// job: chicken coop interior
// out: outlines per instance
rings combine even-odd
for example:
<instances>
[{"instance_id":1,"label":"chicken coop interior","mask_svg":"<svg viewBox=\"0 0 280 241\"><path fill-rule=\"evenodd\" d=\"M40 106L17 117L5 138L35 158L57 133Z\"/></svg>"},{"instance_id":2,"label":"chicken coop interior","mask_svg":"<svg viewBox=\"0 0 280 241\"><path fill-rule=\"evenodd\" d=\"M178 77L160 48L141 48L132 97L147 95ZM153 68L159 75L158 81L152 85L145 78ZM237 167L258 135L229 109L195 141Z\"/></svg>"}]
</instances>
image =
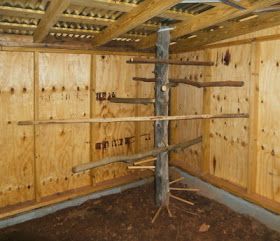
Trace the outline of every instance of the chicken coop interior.
<instances>
[{"instance_id":1,"label":"chicken coop interior","mask_svg":"<svg viewBox=\"0 0 280 241\"><path fill-rule=\"evenodd\" d=\"M280 92L280 0L0 0L0 216L0 240L128 240L177 240L267 240L280 240ZM75 206L76 200L85 200Z\"/></svg>"}]
</instances>

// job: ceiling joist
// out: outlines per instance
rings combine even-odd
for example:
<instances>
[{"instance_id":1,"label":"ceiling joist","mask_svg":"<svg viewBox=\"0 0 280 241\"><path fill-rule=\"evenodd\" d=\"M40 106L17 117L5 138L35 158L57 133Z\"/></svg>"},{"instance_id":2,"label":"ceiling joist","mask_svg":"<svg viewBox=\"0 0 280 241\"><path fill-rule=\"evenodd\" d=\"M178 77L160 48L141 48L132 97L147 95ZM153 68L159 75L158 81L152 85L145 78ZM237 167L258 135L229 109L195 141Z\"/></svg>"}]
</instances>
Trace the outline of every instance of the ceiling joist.
<instances>
[{"instance_id":1,"label":"ceiling joist","mask_svg":"<svg viewBox=\"0 0 280 241\"><path fill-rule=\"evenodd\" d=\"M138 4L128 3L112 0L94 0L96 1L88 0L71 0L71 4L76 5L95 8L98 9L104 9L114 11L124 12L127 13L138 7ZM179 20L187 20L193 16L194 15L184 12L169 10L170 9L163 11L157 16L164 18ZM161 2L165 2L165 0L164 1Z\"/></svg>"},{"instance_id":2,"label":"ceiling joist","mask_svg":"<svg viewBox=\"0 0 280 241\"><path fill-rule=\"evenodd\" d=\"M94 39L93 46L95 47L106 44L113 39L133 29L139 25L142 24L150 19L180 2L182 0L164 0L166 1L158 0L151 0L149 1L145 1L129 12L124 15L118 20L113 24L109 26L100 34Z\"/></svg>"},{"instance_id":3,"label":"ceiling joist","mask_svg":"<svg viewBox=\"0 0 280 241\"><path fill-rule=\"evenodd\" d=\"M38 26L35 32L34 33L34 42L42 42L44 39L49 33L50 29L54 26L58 19L61 13L69 6L70 2L70 0L52 0L44 15L44 16L40 21Z\"/></svg>"},{"instance_id":4,"label":"ceiling joist","mask_svg":"<svg viewBox=\"0 0 280 241\"><path fill-rule=\"evenodd\" d=\"M253 12L258 9L264 8L270 6L279 2L279 0L267 0L265 1L261 0L257 0L252 3L252 1L247 0L242 2L242 6L246 8L246 10L241 11L235 8L225 5L218 6L205 12L193 17L189 21L184 21L175 25L175 29L171 33L171 39L175 40L186 35L191 34L202 29L213 26L232 19L246 15ZM139 49L144 49L154 47L156 40L156 34L152 34L139 43L136 44Z\"/></svg>"},{"instance_id":5,"label":"ceiling joist","mask_svg":"<svg viewBox=\"0 0 280 241\"><path fill-rule=\"evenodd\" d=\"M207 45L220 41L230 38L236 37L245 34L252 32L252 28L255 32L256 31L271 27L276 26L280 24L280 12L276 13L267 13L257 17L257 18L242 22L234 22L228 23L222 28L220 28L212 32L210 31L206 31L198 33L196 38L184 40L180 40L176 45L171 46L171 52L183 52L195 50L199 49L203 46L207 47Z\"/></svg>"},{"instance_id":6,"label":"ceiling joist","mask_svg":"<svg viewBox=\"0 0 280 241\"><path fill-rule=\"evenodd\" d=\"M155 44L156 38L156 31L162 26L172 26L171 36L173 43L170 48L173 52L189 51L222 40L280 24L278 20L280 0L241 0L236 3L246 10L225 4L227 2L233 2L233 0L214 0L210 2L205 0L188 0L184 1L180 0L93 0L54 0L42 2L38 0L24 0L19 5L17 0L7 0L0 3L0 33L14 35L33 36L34 42L51 44L51 41L63 44L72 40L76 42L81 41L92 49L97 48L107 48L128 50L151 51Z\"/></svg>"}]
</instances>

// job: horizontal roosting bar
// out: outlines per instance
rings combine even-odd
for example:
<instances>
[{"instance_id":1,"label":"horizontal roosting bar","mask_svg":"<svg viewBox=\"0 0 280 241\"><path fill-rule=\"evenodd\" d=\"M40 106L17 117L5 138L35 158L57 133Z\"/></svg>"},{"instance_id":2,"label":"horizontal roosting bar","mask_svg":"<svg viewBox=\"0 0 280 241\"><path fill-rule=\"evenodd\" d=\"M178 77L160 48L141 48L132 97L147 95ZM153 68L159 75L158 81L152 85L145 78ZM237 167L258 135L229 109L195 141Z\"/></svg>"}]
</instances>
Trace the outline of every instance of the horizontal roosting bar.
<instances>
[{"instance_id":1,"label":"horizontal roosting bar","mask_svg":"<svg viewBox=\"0 0 280 241\"><path fill-rule=\"evenodd\" d=\"M127 61L127 63L132 64L161 64L178 65L184 65L201 66L213 66L214 64L213 62L209 61L188 61L172 60L168 59L164 60L154 59L146 59L136 58L138 59L131 58L131 59Z\"/></svg>"},{"instance_id":2,"label":"horizontal roosting bar","mask_svg":"<svg viewBox=\"0 0 280 241\"><path fill-rule=\"evenodd\" d=\"M178 84L184 84L194 86L199 88L208 87L240 87L244 86L244 82L242 81L222 81L204 82L198 82L187 79L169 79L169 82L175 86ZM156 79L154 78L148 78L134 77L133 80L138 81L146 82L150 82L151 83L156 82Z\"/></svg>"},{"instance_id":3,"label":"horizontal roosting bar","mask_svg":"<svg viewBox=\"0 0 280 241\"><path fill-rule=\"evenodd\" d=\"M198 138L187 141L177 144L172 145L165 147L156 148L152 150L145 152L140 153L131 155L126 155L111 157L105 158L99 161L95 162L91 162L84 164L79 165L75 167L71 170L75 173L81 172L98 167L106 165L117 162L132 163L135 161L148 157L152 156L156 156L160 153L164 152L168 152L180 149L184 149L196 144L201 143L202 141L202 137L198 137Z\"/></svg>"},{"instance_id":4,"label":"horizontal roosting bar","mask_svg":"<svg viewBox=\"0 0 280 241\"><path fill-rule=\"evenodd\" d=\"M108 100L113 103L117 103L134 104L151 104L155 103L155 99L149 98L112 98Z\"/></svg>"},{"instance_id":5,"label":"horizontal roosting bar","mask_svg":"<svg viewBox=\"0 0 280 241\"><path fill-rule=\"evenodd\" d=\"M177 120L188 120L209 119L234 118L248 118L249 116L248 114L244 113L240 113L238 114L218 114L214 115L208 114L194 115L172 116L154 116L132 117L127 117L105 118L82 119L58 120L50 120L28 121L20 121L19 120L18 125L36 125L57 124L73 124L94 123L105 123L126 122L147 122L149 121L168 120L172 121Z\"/></svg>"}]
</instances>

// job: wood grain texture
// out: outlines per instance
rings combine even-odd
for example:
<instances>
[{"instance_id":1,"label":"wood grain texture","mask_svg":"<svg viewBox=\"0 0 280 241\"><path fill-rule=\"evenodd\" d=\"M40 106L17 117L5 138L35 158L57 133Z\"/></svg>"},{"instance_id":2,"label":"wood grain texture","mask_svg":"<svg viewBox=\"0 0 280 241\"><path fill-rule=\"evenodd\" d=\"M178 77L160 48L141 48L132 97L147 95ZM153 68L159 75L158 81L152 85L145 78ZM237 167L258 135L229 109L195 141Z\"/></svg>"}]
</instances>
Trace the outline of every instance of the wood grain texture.
<instances>
[{"instance_id":1,"label":"wood grain texture","mask_svg":"<svg viewBox=\"0 0 280 241\"><path fill-rule=\"evenodd\" d=\"M39 56L39 82L38 105L38 118L52 119L69 118L88 118L90 112L89 105L90 101L89 96L90 72L91 55L86 55L41 53ZM84 173L77 175L72 175L72 166L89 161L89 124L83 125L76 124L74 125L65 125L61 124L56 126L41 126L37 128L36 133L37 144L36 149L37 162L40 179L40 186L41 196L44 197L58 193L90 185L90 178L89 173Z\"/></svg>"},{"instance_id":2,"label":"wood grain texture","mask_svg":"<svg viewBox=\"0 0 280 241\"><path fill-rule=\"evenodd\" d=\"M246 15L252 12L257 9L263 8L278 3L278 0L269 0L265 1L261 0L257 0L252 3L248 0L244 0L239 3L247 9L243 11L241 11L226 5L221 5L214 8L198 15L194 17L189 20L184 21L175 25L177 27L172 31L171 38L173 41L180 37L193 33L197 31L214 25L214 26L222 22L242 16ZM151 47L155 44L156 36L154 33L146 38L141 41L141 42L136 44L138 48L143 49Z\"/></svg>"},{"instance_id":3,"label":"wood grain texture","mask_svg":"<svg viewBox=\"0 0 280 241\"><path fill-rule=\"evenodd\" d=\"M134 105L120 104L112 103L108 100L100 101L96 101L96 94L98 93L107 92L107 98L109 93L115 93L116 97L120 96L122 97L131 98L136 97L136 83L131 79L135 74L135 66L127 65L126 61L130 57L124 56L115 56L109 55L105 56L99 55L95 55L95 86L93 87L92 112L93 117L105 118L112 117L136 116L136 109ZM105 157L114 156L124 154L130 154L134 152L136 147L135 139L137 138L135 135L136 128L135 123L129 122L127 123L100 123L92 124L92 133L91 137L92 153L92 161L97 161ZM92 180L94 185L107 180L126 175L132 172L127 170L127 165L120 163L114 163L104 167L97 168L91 171ZM108 141L108 148L96 149L96 143L100 143ZM126 137L133 139L132 143L126 145L124 141Z\"/></svg>"},{"instance_id":4,"label":"wood grain texture","mask_svg":"<svg viewBox=\"0 0 280 241\"><path fill-rule=\"evenodd\" d=\"M113 24L109 26L101 33L94 38L93 43L94 47L102 45L112 40L113 38L118 37L123 34L154 17L164 11L180 2L180 0L164 0L166 1L158 0L150 0L148 1L144 1L138 5L138 6L122 16Z\"/></svg>"},{"instance_id":5,"label":"wood grain texture","mask_svg":"<svg viewBox=\"0 0 280 241\"><path fill-rule=\"evenodd\" d=\"M264 13L256 18L247 21L241 22L237 21L233 22L224 23L222 28L215 29L215 31L203 31L196 33L197 37L195 38L182 40L178 40L177 44L171 47L171 51L175 53L178 52L182 52L194 50L199 49L202 47L206 47L211 44L224 40L240 36L242 37L235 39L242 39L241 44L244 44L244 37L241 35L247 34L250 36L256 36L255 31L268 29L268 32L273 32L269 28L279 25L280 21L280 13ZM249 43L255 41L255 37L246 41ZM250 35L247 33L253 33Z\"/></svg>"},{"instance_id":6,"label":"wood grain texture","mask_svg":"<svg viewBox=\"0 0 280 241\"><path fill-rule=\"evenodd\" d=\"M189 115L202 114L203 100L203 90L186 85L179 85L176 87L171 89L171 106L170 115ZM187 138L191 139L196 137L202 135L202 120L191 120L189 121L177 121L171 122L170 133L171 142L174 143L179 142ZM172 162L188 170L193 170L200 171L200 165L202 158L201 143L188 149L180 151L171 155ZM187 78L197 82L200 81L204 81L205 77L205 69L210 67L196 66L170 66L170 78L175 79L182 79ZM174 59L186 61L203 61L207 59L207 57L203 51L192 52L194 53L171 55Z\"/></svg>"},{"instance_id":7,"label":"wood grain texture","mask_svg":"<svg viewBox=\"0 0 280 241\"><path fill-rule=\"evenodd\" d=\"M280 76L279 67L280 49L279 46L280 40L277 41L260 43L260 69L259 76L260 80L259 91L259 116L258 139L258 151L256 192L261 195L275 201L280 202L280 160L279 137L280 134L279 129L279 119L280 113L279 108L280 99L279 95L280 87L279 81Z\"/></svg>"},{"instance_id":8,"label":"wood grain texture","mask_svg":"<svg viewBox=\"0 0 280 241\"><path fill-rule=\"evenodd\" d=\"M240 186L247 187L248 148L248 131L249 123L248 119L239 119L237 120L226 120L222 121L216 120L211 121L210 132L210 148L211 152L210 159L210 172L211 174L229 181ZM212 79L226 79L229 75L232 79L237 81L243 79L245 83L244 87L240 88L226 88L212 89L211 104L211 113L216 114L230 112L232 113L249 112L249 83L251 72L250 62L251 46L249 45L216 49L212 50L212 57L216 62L216 66L212 71ZM225 59L230 58L228 65ZM227 157L225 159L225 153L228 153Z\"/></svg>"},{"instance_id":9,"label":"wood grain texture","mask_svg":"<svg viewBox=\"0 0 280 241\"><path fill-rule=\"evenodd\" d=\"M35 32L34 33L34 42L42 42L44 39L48 34L51 28L56 23L58 19L60 14L69 6L70 2L69 0L54 0L52 1L51 1L45 13L43 18L41 19L37 28Z\"/></svg>"},{"instance_id":10,"label":"wood grain texture","mask_svg":"<svg viewBox=\"0 0 280 241\"><path fill-rule=\"evenodd\" d=\"M169 65L165 63L156 63L155 66L155 76L156 80L155 87L155 115L168 116L169 114L169 89L162 91L162 86L168 85L169 81ZM164 152L158 154L156 162L155 176L156 186L156 202L158 206L167 206L168 208L169 202L169 157L168 152ZM155 147L167 147L169 142L169 122L165 120L166 121L156 121L154 131ZM156 58L160 61L161 60L169 59L169 58L170 31L159 31L158 34L156 54Z\"/></svg>"},{"instance_id":11,"label":"wood grain texture","mask_svg":"<svg viewBox=\"0 0 280 241\"><path fill-rule=\"evenodd\" d=\"M33 156L34 148L33 127L20 127L15 123L22 118L29 118L33 119L33 114L34 108L33 99L34 93L33 88L34 70L33 53L7 52L0 52L0 127L1 131L0 140L0 207L18 204L18 203L33 200L35 196L34 185L34 154Z\"/></svg>"}]
</instances>

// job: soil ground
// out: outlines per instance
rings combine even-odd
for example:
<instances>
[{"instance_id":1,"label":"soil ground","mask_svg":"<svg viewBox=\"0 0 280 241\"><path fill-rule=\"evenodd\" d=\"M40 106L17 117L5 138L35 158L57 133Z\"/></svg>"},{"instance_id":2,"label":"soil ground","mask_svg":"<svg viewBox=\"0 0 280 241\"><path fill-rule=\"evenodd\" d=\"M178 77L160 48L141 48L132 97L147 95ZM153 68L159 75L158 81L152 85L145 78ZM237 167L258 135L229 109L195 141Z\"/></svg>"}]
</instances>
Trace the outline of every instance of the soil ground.
<instances>
[{"instance_id":1,"label":"soil ground","mask_svg":"<svg viewBox=\"0 0 280 241\"><path fill-rule=\"evenodd\" d=\"M190 192L177 192L173 191L173 194L184 198L195 203L195 205L191 206L172 199L170 205L170 209L174 217L170 219L166 210L162 210L154 224L150 224L152 219L157 210L154 201L154 186L151 184L126 191L120 194L109 196L96 200L91 200L78 207L69 208L44 217L11 227L0 230L0 241L91 241L191 241L248 241L280 241L280 234L267 228L254 219L236 213L224 206L214 201Z\"/></svg>"}]
</instances>

